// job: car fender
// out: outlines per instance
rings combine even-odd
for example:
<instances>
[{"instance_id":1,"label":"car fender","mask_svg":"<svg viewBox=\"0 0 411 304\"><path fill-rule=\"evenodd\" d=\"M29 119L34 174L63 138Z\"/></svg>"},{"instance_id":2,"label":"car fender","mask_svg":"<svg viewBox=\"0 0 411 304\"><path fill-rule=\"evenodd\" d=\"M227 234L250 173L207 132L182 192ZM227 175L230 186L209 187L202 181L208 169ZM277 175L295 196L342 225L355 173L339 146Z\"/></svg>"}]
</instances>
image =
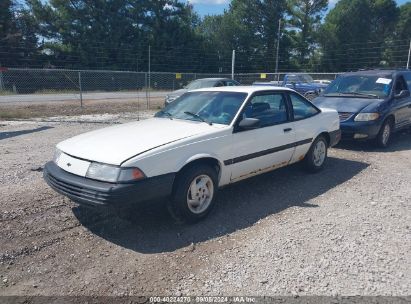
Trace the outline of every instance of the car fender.
<instances>
[{"instance_id":1,"label":"car fender","mask_svg":"<svg viewBox=\"0 0 411 304\"><path fill-rule=\"evenodd\" d=\"M225 167L223 164L223 160L229 157L231 148L229 144L231 136L231 129L223 130L218 134L214 134L211 138L210 135L200 135L197 137L193 137L165 146L154 149L146 154L139 155L123 164L123 166L135 166L139 168L149 177L155 176L167 173L178 173L183 167L189 163L202 158L212 158L217 160L220 166L222 175Z\"/></svg>"},{"instance_id":2,"label":"car fender","mask_svg":"<svg viewBox=\"0 0 411 304\"><path fill-rule=\"evenodd\" d=\"M209 158L215 159L218 163L221 169L223 165L223 162L219 159L217 155L213 153L199 153L201 154L196 154L190 157L184 161L180 162L177 166L177 171L180 171L183 167L192 162L200 159Z\"/></svg>"},{"instance_id":3,"label":"car fender","mask_svg":"<svg viewBox=\"0 0 411 304\"><path fill-rule=\"evenodd\" d=\"M202 159L213 159L217 161L218 163L219 168L218 177L219 183L220 185L222 181L224 185L225 184L230 180L230 174L226 169L223 163L223 162L216 154L212 153L200 153L192 156L185 160L178 163L176 171L177 172L181 171L185 166L189 165L189 164Z\"/></svg>"}]
</instances>

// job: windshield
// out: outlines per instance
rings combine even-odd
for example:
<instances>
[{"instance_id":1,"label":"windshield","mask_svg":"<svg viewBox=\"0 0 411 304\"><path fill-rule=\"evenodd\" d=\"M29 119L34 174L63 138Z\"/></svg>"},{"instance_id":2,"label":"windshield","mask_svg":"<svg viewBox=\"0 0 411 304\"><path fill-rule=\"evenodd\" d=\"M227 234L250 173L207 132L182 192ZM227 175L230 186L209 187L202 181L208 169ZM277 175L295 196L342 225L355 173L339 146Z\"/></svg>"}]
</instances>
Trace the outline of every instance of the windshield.
<instances>
[{"instance_id":1,"label":"windshield","mask_svg":"<svg viewBox=\"0 0 411 304\"><path fill-rule=\"evenodd\" d=\"M301 74L297 75L289 75L287 78L287 82L304 83L310 83L314 82L313 78L310 75L306 74Z\"/></svg>"},{"instance_id":2,"label":"windshield","mask_svg":"<svg viewBox=\"0 0 411 304\"><path fill-rule=\"evenodd\" d=\"M197 80L193 81L186 86L186 89L191 90L199 89L203 88L214 87L217 81L215 80Z\"/></svg>"},{"instance_id":3,"label":"windshield","mask_svg":"<svg viewBox=\"0 0 411 304\"><path fill-rule=\"evenodd\" d=\"M346 94L360 96L367 98L382 98L386 97L390 94L392 82L392 75L377 76L357 75L352 75L348 76L341 76L334 80L327 88L324 92L323 96L338 94L336 95Z\"/></svg>"},{"instance_id":4,"label":"windshield","mask_svg":"<svg viewBox=\"0 0 411 304\"><path fill-rule=\"evenodd\" d=\"M302 82L308 83L312 83L314 82L313 78L310 75L304 74L299 76L302 78Z\"/></svg>"},{"instance_id":5,"label":"windshield","mask_svg":"<svg viewBox=\"0 0 411 304\"><path fill-rule=\"evenodd\" d=\"M209 123L225 124L226 125L230 124L236 114L247 96L247 93L229 92L191 92L184 94L155 115L155 117L161 117L173 119L193 120L202 121Z\"/></svg>"}]
</instances>

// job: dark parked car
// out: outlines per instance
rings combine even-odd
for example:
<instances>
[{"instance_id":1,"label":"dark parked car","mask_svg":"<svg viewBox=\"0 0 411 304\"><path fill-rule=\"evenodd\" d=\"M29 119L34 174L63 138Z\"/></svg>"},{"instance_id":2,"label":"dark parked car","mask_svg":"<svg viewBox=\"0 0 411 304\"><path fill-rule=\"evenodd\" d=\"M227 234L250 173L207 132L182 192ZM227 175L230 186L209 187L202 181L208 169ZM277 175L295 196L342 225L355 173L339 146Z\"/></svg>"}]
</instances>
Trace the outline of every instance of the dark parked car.
<instances>
[{"instance_id":1,"label":"dark parked car","mask_svg":"<svg viewBox=\"0 0 411 304\"><path fill-rule=\"evenodd\" d=\"M328 85L327 83L317 82L309 75L301 73L299 74L285 74L283 81L259 82L254 82L253 85L274 86L278 86L287 87L293 89L308 99L311 100L320 95L320 94Z\"/></svg>"},{"instance_id":2,"label":"dark parked car","mask_svg":"<svg viewBox=\"0 0 411 304\"><path fill-rule=\"evenodd\" d=\"M234 80L226 78L204 78L202 79L198 79L191 82L186 86L182 89L177 90L170 93L170 94L166 95L165 101L165 105L167 105L185 93L191 90L206 88L214 87L231 86L236 86L240 85L240 83Z\"/></svg>"},{"instance_id":3,"label":"dark parked car","mask_svg":"<svg viewBox=\"0 0 411 304\"><path fill-rule=\"evenodd\" d=\"M369 140L374 140L380 147L384 147L388 146L392 133L398 130L411 126L411 98L410 94L411 82L411 70L370 70L368 71L362 71L346 73L341 75L331 83L321 96L314 99L313 103L319 107L336 109L339 113L342 135L342 139Z\"/></svg>"}]
</instances>

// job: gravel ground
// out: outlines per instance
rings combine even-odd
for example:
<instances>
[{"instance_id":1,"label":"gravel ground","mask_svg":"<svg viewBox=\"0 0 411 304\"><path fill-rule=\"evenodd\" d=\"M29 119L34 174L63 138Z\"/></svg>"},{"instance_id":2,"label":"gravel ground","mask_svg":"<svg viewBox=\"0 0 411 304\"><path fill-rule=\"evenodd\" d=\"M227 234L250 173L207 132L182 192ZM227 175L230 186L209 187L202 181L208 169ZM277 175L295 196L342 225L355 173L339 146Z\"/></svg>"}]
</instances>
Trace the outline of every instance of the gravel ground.
<instances>
[{"instance_id":1,"label":"gravel ground","mask_svg":"<svg viewBox=\"0 0 411 304\"><path fill-rule=\"evenodd\" d=\"M0 123L0 218L1 226L0 245L0 295L273 295L392 295L403 296L411 294L411 209L411 132L403 132L395 136L391 148L385 151L372 148L365 144L345 144L330 150L328 163L324 171L315 175L306 174L297 164L222 189L218 196L217 207L206 221L190 226L179 226L170 219L160 202L141 206L135 214L134 222L126 221L107 213L101 214L82 209L51 190L42 179L42 165L52 158L55 143L88 130L102 128L102 124L49 122Z\"/></svg>"}]
</instances>

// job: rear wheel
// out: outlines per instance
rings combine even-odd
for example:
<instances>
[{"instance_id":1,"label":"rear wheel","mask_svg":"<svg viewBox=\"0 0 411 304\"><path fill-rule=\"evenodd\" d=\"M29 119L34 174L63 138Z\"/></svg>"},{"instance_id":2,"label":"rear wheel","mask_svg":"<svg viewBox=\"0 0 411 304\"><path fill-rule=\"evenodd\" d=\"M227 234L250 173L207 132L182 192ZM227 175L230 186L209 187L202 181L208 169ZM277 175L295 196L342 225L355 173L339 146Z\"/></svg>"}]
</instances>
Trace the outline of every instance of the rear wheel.
<instances>
[{"instance_id":1,"label":"rear wheel","mask_svg":"<svg viewBox=\"0 0 411 304\"><path fill-rule=\"evenodd\" d=\"M392 119L387 119L382 126L377 136L376 141L377 146L382 147L380 148L385 148L389 146L390 141L393 129L393 123Z\"/></svg>"},{"instance_id":2,"label":"rear wheel","mask_svg":"<svg viewBox=\"0 0 411 304\"><path fill-rule=\"evenodd\" d=\"M306 155L304 159L304 165L307 171L314 173L318 172L323 169L324 166L327 158L328 148L328 143L324 136L320 135L321 136L317 137L310 148L309 152Z\"/></svg>"},{"instance_id":3,"label":"rear wheel","mask_svg":"<svg viewBox=\"0 0 411 304\"><path fill-rule=\"evenodd\" d=\"M173 193L168 205L168 209L171 215L179 222L183 222L194 223L206 217L212 209L214 205L214 200L218 186L217 181L217 174L216 170L209 166L206 165L190 166L182 172L177 178Z\"/></svg>"}]
</instances>

